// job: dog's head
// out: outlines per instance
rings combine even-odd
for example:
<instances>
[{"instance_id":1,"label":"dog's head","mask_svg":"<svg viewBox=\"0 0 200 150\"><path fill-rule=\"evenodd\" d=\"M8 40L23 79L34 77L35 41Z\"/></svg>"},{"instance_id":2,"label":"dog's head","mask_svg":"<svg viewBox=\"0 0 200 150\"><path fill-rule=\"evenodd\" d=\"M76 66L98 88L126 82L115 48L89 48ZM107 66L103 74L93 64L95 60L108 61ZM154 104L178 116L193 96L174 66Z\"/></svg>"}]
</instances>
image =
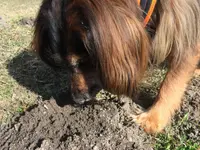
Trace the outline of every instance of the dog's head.
<instances>
[{"instance_id":1,"label":"dog's head","mask_svg":"<svg viewBox=\"0 0 200 150\"><path fill-rule=\"evenodd\" d=\"M61 67L63 63L67 64L68 68L71 72L71 78L69 82L71 83L71 92L73 97L76 102L81 103L91 98L102 87L116 94L124 94L132 97L135 90L136 90L137 84L147 65L149 52L149 41L145 30L142 23L141 11L139 9L135 0L44 0L41 6L36 20L33 44L34 48L46 63L53 67Z\"/></svg>"}]
</instances>

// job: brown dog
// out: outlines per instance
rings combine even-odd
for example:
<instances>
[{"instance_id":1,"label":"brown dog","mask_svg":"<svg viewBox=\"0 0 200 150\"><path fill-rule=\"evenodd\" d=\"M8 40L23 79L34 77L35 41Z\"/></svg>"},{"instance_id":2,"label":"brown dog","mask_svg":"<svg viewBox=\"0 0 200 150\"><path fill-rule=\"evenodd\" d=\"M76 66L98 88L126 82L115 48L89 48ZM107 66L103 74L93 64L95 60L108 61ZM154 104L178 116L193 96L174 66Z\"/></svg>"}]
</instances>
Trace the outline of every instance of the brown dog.
<instances>
[{"instance_id":1,"label":"brown dog","mask_svg":"<svg viewBox=\"0 0 200 150\"><path fill-rule=\"evenodd\" d=\"M159 93L153 106L146 112L138 116L136 120L147 132L155 133L160 131L165 127L176 110L178 109L187 84L194 72L200 57L200 0L162 0L158 1L152 0L146 0L145 6L137 5L145 1L136 0L44 0L42 4L36 20L34 38L33 42L34 48L45 62L51 66L56 67L60 67L65 63L72 74L69 82L73 99L79 103L83 103L88 100L102 87L109 91L119 95L123 94L132 97L137 89L137 86L147 67L148 62L152 59L154 64L159 64L167 59L169 66L169 70L161 86Z\"/></svg>"}]
</instances>

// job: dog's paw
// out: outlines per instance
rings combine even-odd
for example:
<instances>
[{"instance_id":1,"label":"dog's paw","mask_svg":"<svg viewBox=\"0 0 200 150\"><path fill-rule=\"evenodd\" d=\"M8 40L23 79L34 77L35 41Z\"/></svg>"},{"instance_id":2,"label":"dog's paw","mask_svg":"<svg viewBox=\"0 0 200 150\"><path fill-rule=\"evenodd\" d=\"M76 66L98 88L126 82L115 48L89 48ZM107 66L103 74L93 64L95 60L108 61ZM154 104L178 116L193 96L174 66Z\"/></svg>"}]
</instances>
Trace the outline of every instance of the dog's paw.
<instances>
[{"instance_id":1,"label":"dog's paw","mask_svg":"<svg viewBox=\"0 0 200 150\"><path fill-rule=\"evenodd\" d=\"M158 133L162 131L167 124L168 122L168 118L163 118L163 117L159 112L153 111L147 111L149 112L145 112L139 115L135 116L135 119L134 119L138 125L139 124L147 133Z\"/></svg>"}]
</instances>

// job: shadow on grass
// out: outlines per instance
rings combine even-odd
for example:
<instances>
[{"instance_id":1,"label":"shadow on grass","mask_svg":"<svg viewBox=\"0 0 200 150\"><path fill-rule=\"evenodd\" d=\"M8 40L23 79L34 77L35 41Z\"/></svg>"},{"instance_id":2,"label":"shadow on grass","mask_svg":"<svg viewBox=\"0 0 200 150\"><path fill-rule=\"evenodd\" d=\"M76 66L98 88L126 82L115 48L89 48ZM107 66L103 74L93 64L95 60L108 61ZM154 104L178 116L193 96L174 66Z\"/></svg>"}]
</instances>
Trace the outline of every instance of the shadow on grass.
<instances>
[{"instance_id":1,"label":"shadow on grass","mask_svg":"<svg viewBox=\"0 0 200 150\"><path fill-rule=\"evenodd\" d=\"M71 97L70 90L69 77L69 73L65 70L53 70L43 62L33 53L27 50L24 50L10 61L7 66L9 73L19 84L23 86L42 97L43 100L47 100L53 97L56 101L59 106L63 106L69 104L74 104ZM142 89L137 100L135 102L141 106L145 108L147 108L152 105L154 98L155 100L155 95L152 95L148 92L143 92L146 90Z\"/></svg>"},{"instance_id":2,"label":"shadow on grass","mask_svg":"<svg viewBox=\"0 0 200 150\"><path fill-rule=\"evenodd\" d=\"M53 97L56 101L59 106L63 106L68 104L72 104L72 101L71 96L69 91L70 87L69 83L68 83L67 79L69 79L69 74L68 72L63 70L55 71L53 70L45 64L39 59L37 57L34 53L28 52L28 50L22 52L10 61L7 66L9 73L19 84L23 86L42 97L43 100L47 100Z\"/></svg>"}]
</instances>

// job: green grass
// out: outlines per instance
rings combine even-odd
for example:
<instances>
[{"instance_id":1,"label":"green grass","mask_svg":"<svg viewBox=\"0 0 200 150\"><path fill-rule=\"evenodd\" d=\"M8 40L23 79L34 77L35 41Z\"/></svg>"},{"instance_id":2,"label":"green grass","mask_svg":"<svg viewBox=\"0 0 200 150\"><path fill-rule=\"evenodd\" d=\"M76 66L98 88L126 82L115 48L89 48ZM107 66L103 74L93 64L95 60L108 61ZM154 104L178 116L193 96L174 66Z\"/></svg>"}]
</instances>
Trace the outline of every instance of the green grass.
<instances>
[{"instance_id":1,"label":"green grass","mask_svg":"<svg viewBox=\"0 0 200 150\"><path fill-rule=\"evenodd\" d=\"M183 132L179 131L179 133L175 132L174 133L174 129L178 129L185 125L189 124L188 112L183 118L178 121L176 121L173 123L173 127L166 129L166 133L164 133L158 134L156 138L155 137L156 142L155 147L154 145L155 150L198 150L199 147L200 149L200 141L195 141L191 139L188 138L187 132Z\"/></svg>"},{"instance_id":2,"label":"green grass","mask_svg":"<svg viewBox=\"0 0 200 150\"><path fill-rule=\"evenodd\" d=\"M163 134L159 134L156 139L155 150L198 150L199 146L199 144L187 139L186 139L184 135L179 135L182 137L178 138L175 136L177 135Z\"/></svg>"}]
</instances>

